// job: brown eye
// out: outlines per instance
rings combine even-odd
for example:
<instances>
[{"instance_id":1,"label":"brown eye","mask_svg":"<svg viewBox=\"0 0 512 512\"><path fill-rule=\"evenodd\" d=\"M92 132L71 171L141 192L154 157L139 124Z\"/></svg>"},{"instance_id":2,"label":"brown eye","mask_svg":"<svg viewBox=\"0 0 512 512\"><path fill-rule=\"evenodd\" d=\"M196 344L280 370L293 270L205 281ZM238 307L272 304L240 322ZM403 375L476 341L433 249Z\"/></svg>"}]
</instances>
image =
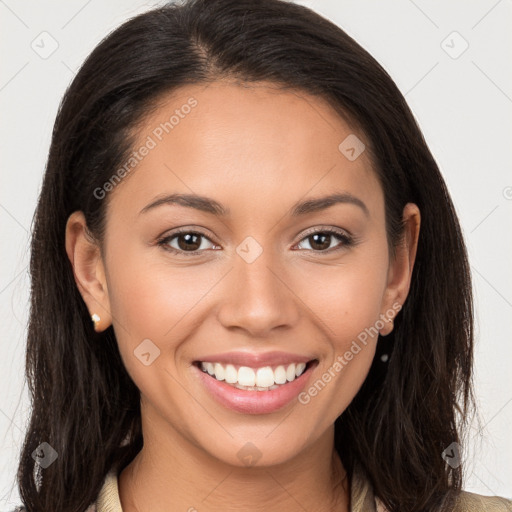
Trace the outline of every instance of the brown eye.
<instances>
[{"instance_id":1,"label":"brown eye","mask_svg":"<svg viewBox=\"0 0 512 512\"><path fill-rule=\"evenodd\" d=\"M201 245L201 239L200 241L201 236L194 233L190 233L186 234L180 234L176 236L177 244L180 250L186 250L184 251L190 250L195 251L193 250L198 250Z\"/></svg>"},{"instance_id":2,"label":"brown eye","mask_svg":"<svg viewBox=\"0 0 512 512\"><path fill-rule=\"evenodd\" d=\"M165 237L158 241L158 245L171 252L177 254L189 253L189 255L199 255L209 247L202 242L207 241L213 244L204 234L192 231L180 231Z\"/></svg>"},{"instance_id":3,"label":"brown eye","mask_svg":"<svg viewBox=\"0 0 512 512\"><path fill-rule=\"evenodd\" d=\"M316 233L318 234L311 235L307 238L310 242L310 246L315 250L324 250L330 248L331 239L333 238L330 234L322 233Z\"/></svg>"},{"instance_id":4,"label":"brown eye","mask_svg":"<svg viewBox=\"0 0 512 512\"><path fill-rule=\"evenodd\" d=\"M352 239L344 233L336 230L328 229L326 230L316 231L307 235L299 244L299 245L305 241L309 242L310 248L308 249L317 252L330 252L350 246L352 243ZM337 238L338 244L335 243Z\"/></svg>"}]
</instances>

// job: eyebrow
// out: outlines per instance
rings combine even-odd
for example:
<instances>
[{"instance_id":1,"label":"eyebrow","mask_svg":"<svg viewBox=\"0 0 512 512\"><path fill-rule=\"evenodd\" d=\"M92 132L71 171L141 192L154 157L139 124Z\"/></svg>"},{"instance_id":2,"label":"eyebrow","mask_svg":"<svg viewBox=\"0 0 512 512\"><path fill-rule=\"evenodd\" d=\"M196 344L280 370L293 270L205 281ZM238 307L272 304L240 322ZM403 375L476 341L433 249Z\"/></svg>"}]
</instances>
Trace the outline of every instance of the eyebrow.
<instances>
[{"instance_id":1,"label":"eyebrow","mask_svg":"<svg viewBox=\"0 0 512 512\"><path fill-rule=\"evenodd\" d=\"M230 215L230 210L211 198L194 194L170 194L156 199L141 210L140 214L144 213L157 207L164 205L178 205L195 209L221 217L225 217ZM349 193L344 192L342 193L337 193L322 197L310 199L297 203L292 207L291 216L296 217L324 210L336 204L352 204L362 209L366 216L369 216L369 210L363 201Z\"/></svg>"}]
</instances>

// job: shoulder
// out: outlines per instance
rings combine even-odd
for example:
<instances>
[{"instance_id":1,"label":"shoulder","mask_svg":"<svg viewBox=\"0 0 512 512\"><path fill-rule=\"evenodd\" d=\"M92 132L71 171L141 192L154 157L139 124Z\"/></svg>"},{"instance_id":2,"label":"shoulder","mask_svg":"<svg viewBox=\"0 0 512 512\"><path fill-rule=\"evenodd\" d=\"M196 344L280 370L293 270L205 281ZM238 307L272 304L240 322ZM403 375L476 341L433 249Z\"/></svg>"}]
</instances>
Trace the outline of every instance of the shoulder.
<instances>
[{"instance_id":1,"label":"shoulder","mask_svg":"<svg viewBox=\"0 0 512 512\"><path fill-rule=\"evenodd\" d=\"M92 504L87 508L85 512L97 512L97 509L95 504ZM11 511L14 512L27 512L27 509L23 506L19 506L13 510Z\"/></svg>"},{"instance_id":2,"label":"shoulder","mask_svg":"<svg viewBox=\"0 0 512 512\"><path fill-rule=\"evenodd\" d=\"M454 512L512 512L512 500L496 496L486 496L473 493L466 491L461 491L457 498Z\"/></svg>"},{"instance_id":3,"label":"shoulder","mask_svg":"<svg viewBox=\"0 0 512 512\"><path fill-rule=\"evenodd\" d=\"M84 512L97 512L97 509L95 504L91 504ZM23 506L19 506L14 509L10 512L27 512L27 509Z\"/></svg>"},{"instance_id":4,"label":"shoulder","mask_svg":"<svg viewBox=\"0 0 512 512\"><path fill-rule=\"evenodd\" d=\"M466 491L461 491L452 497L454 504L451 512L512 512L512 500L496 496L486 496ZM360 468L356 466L351 476L351 505L350 512L365 512L369 511L384 512L389 512L377 496L374 495L373 489L370 483Z\"/></svg>"},{"instance_id":5,"label":"shoulder","mask_svg":"<svg viewBox=\"0 0 512 512\"><path fill-rule=\"evenodd\" d=\"M455 499L455 503L451 511L454 512L512 512L512 500L497 496L489 496L481 495L462 490ZM389 512L378 498L375 498L376 506L376 512Z\"/></svg>"},{"instance_id":6,"label":"shoulder","mask_svg":"<svg viewBox=\"0 0 512 512\"><path fill-rule=\"evenodd\" d=\"M118 492L118 475L119 469L115 464L106 475L99 493L93 503L90 504L88 508L82 512L122 512L120 500ZM10 512L27 512L26 507L20 506Z\"/></svg>"}]
</instances>

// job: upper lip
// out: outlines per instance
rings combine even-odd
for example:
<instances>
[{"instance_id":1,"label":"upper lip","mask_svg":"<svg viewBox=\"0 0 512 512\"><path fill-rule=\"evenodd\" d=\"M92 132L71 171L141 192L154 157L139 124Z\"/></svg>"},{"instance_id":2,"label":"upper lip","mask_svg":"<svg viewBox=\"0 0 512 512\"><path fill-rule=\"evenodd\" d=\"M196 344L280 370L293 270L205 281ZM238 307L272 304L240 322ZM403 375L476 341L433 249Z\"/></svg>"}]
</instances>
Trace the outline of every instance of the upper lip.
<instances>
[{"instance_id":1,"label":"upper lip","mask_svg":"<svg viewBox=\"0 0 512 512\"><path fill-rule=\"evenodd\" d=\"M196 360L198 362L205 362L229 364L258 368L268 366L272 366L287 365L293 363L306 363L314 359L313 357L279 351L275 351L258 353L254 353L239 351L230 352L205 356Z\"/></svg>"}]
</instances>

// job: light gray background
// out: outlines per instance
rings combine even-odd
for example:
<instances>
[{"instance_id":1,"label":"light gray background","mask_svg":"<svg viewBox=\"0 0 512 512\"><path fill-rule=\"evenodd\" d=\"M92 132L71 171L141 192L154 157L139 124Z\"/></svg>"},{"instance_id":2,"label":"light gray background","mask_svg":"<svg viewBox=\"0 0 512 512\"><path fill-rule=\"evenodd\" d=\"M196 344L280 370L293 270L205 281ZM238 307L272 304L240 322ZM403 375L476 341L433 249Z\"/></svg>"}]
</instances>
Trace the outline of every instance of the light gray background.
<instances>
[{"instance_id":1,"label":"light gray background","mask_svg":"<svg viewBox=\"0 0 512 512\"><path fill-rule=\"evenodd\" d=\"M511 231L512 217L511 134L512 82L511 0L454 1L396 0L313 0L302 2L341 26L385 67L407 99L442 170L459 214L470 253L475 289L477 328L475 379L482 429L473 428L468 442L462 448L466 475L465 489L475 492L512 497L512 447L510 429L512 423L511 326L512 300ZM111 0L55 0L51 1L0 0L0 35L3 52L0 66L1 158L0 223L1 262L0 279L1 354L0 363L0 510L8 510L20 501L14 482L17 459L29 410L27 387L24 381L24 355L29 293L27 269L30 227L43 172L58 103L80 64L105 35L129 17L158 4L154 2ZM56 43L58 47L50 56L45 55Z\"/></svg>"}]
</instances>

